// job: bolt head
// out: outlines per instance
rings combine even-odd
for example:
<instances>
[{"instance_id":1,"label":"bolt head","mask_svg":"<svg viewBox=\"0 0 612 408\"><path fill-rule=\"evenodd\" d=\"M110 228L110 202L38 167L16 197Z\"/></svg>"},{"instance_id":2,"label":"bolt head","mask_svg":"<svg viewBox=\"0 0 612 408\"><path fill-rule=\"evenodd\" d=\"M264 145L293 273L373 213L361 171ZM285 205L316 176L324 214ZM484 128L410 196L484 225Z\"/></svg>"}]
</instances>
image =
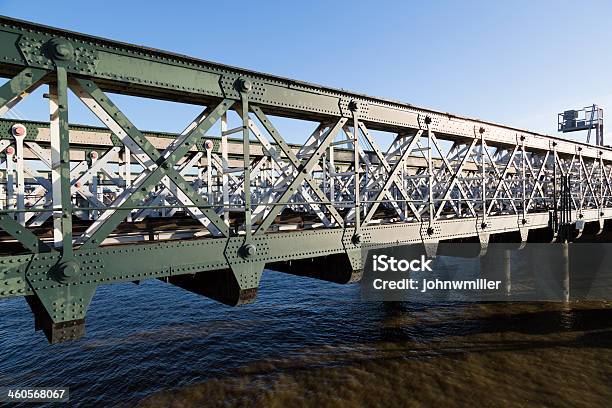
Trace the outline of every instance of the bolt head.
<instances>
[{"instance_id":1,"label":"bolt head","mask_svg":"<svg viewBox=\"0 0 612 408\"><path fill-rule=\"evenodd\" d=\"M249 92L252 88L252 84L250 80L244 78L240 78L237 82L237 86L239 91L244 92Z\"/></svg>"},{"instance_id":2,"label":"bolt head","mask_svg":"<svg viewBox=\"0 0 612 408\"><path fill-rule=\"evenodd\" d=\"M212 150L214 145L212 141L210 140L206 140L205 142L205 146L206 150Z\"/></svg>"},{"instance_id":3,"label":"bolt head","mask_svg":"<svg viewBox=\"0 0 612 408\"><path fill-rule=\"evenodd\" d=\"M434 228L432 227L428 227L427 230L427 234L431 236L432 235L434 234Z\"/></svg>"},{"instance_id":4,"label":"bolt head","mask_svg":"<svg viewBox=\"0 0 612 408\"><path fill-rule=\"evenodd\" d=\"M66 57L67 56L70 54L70 50L68 46L65 44L58 44L55 49L56 53L60 56Z\"/></svg>"},{"instance_id":5,"label":"bolt head","mask_svg":"<svg viewBox=\"0 0 612 408\"><path fill-rule=\"evenodd\" d=\"M361 234L358 234L358 233L354 235L353 236L351 240L353 244L357 245L361 243L362 239L362 238Z\"/></svg>"},{"instance_id":6,"label":"bolt head","mask_svg":"<svg viewBox=\"0 0 612 408\"><path fill-rule=\"evenodd\" d=\"M75 277L79 275L80 273L80 269L79 264L74 261L62 261L59 265L59 269L61 273L61 277L65 279L70 279Z\"/></svg>"},{"instance_id":7,"label":"bolt head","mask_svg":"<svg viewBox=\"0 0 612 408\"><path fill-rule=\"evenodd\" d=\"M13 155L15 153L15 149L11 146L10 146L6 148L6 151L7 155Z\"/></svg>"},{"instance_id":8,"label":"bolt head","mask_svg":"<svg viewBox=\"0 0 612 408\"><path fill-rule=\"evenodd\" d=\"M74 55L74 49L73 45L69 42L63 39L59 38L53 38L48 44L50 53L52 58L56 60L67 61L73 59Z\"/></svg>"},{"instance_id":9,"label":"bolt head","mask_svg":"<svg viewBox=\"0 0 612 408\"><path fill-rule=\"evenodd\" d=\"M481 222L481 228L483 229L487 228L488 224L487 226L487 223L483 222L482 224Z\"/></svg>"},{"instance_id":10,"label":"bolt head","mask_svg":"<svg viewBox=\"0 0 612 408\"><path fill-rule=\"evenodd\" d=\"M22 124L14 124L11 129L12 133L14 137L22 137L26 136L27 132L27 131L26 127Z\"/></svg>"},{"instance_id":11,"label":"bolt head","mask_svg":"<svg viewBox=\"0 0 612 408\"><path fill-rule=\"evenodd\" d=\"M90 154L90 156L92 159L96 159L98 157L98 153L96 151L92 151Z\"/></svg>"},{"instance_id":12,"label":"bolt head","mask_svg":"<svg viewBox=\"0 0 612 408\"><path fill-rule=\"evenodd\" d=\"M255 256L255 255L257 251L256 246L252 244L247 244L243 246L242 245L240 252L243 258L249 258Z\"/></svg>"}]
</instances>

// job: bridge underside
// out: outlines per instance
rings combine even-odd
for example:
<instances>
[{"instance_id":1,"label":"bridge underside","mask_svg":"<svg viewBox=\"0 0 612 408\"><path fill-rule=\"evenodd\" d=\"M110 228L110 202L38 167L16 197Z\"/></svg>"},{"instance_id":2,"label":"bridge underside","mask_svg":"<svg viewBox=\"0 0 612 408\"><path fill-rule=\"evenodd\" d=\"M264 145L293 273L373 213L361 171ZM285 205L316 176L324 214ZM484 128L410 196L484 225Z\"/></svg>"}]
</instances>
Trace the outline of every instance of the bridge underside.
<instances>
[{"instance_id":1,"label":"bridge underside","mask_svg":"<svg viewBox=\"0 0 612 408\"><path fill-rule=\"evenodd\" d=\"M0 117L42 86L51 119L47 122L0 119L0 297L25 296L35 316L35 329L43 330L52 343L83 336L86 310L98 285L157 278L232 306L254 301L263 268L342 283L360 280L363 249L417 243L435 252L438 242L480 241L484 252L489 241L554 241L561 225L572 225L573 235L602 233L612 215L612 150L375 98L5 18L0 18L0 74L10 79L0 88ZM194 104L202 109L180 133L142 132L113 101L117 95ZM69 93L105 127L69 125ZM278 123L295 120L304 133L280 134Z\"/></svg>"}]
</instances>

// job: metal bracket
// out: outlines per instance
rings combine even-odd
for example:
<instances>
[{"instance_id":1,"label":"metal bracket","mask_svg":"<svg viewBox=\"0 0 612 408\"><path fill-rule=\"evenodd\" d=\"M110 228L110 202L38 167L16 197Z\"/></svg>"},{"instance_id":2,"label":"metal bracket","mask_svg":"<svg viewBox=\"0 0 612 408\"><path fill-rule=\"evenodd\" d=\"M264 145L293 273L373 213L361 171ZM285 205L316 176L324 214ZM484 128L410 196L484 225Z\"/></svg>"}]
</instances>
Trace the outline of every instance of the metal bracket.
<instances>
[{"instance_id":1,"label":"metal bracket","mask_svg":"<svg viewBox=\"0 0 612 408\"><path fill-rule=\"evenodd\" d=\"M39 128L36 124L17 120L5 119L0 119L0 139L10 140L14 140L14 136L12 130L13 126L17 124L23 125L26 129L26 133L24 137L24 141L35 141L38 134Z\"/></svg>"},{"instance_id":2,"label":"metal bracket","mask_svg":"<svg viewBox=\"0 0 612 408\"><path fill-rule=\"evenodd\" d=\"M55 37L38 33L28 35L22 35L17 44L28 65L49 68L53 68L59 64L65 66L70 70L84 71L93 74L95 73L99 61L99 57L97 49L88 43L82 43L76 44L62 37Z\"/></svg>"},{"instance_id":3,"label":"metal bracket","mask_svg":"<svg viewBox=\"0 0 612 408\"><path fill-rule=\"evenodd\" d=\"M227 98L239 100L241 99L241 92L247 92L252 95L260 98L264 96L265 92L265 85L261 82L254 80L245 76L235 75L229 75L227 74L220 77L220 84L224 97Z\"/></svg>"},{"instance_id":4,"label":"metal bracket","mask_svg":"<svg viewBox=\"0 0 612 408\"><path fill-rule=\"evenodd\" d=\"M343 117L353 118L353 111L358 111L361 118L366 117L368 113L368 104L366 101L354 98L348 98L344 97L339 100L339 105L340 111Z\"/></svg>"}]
</instances>

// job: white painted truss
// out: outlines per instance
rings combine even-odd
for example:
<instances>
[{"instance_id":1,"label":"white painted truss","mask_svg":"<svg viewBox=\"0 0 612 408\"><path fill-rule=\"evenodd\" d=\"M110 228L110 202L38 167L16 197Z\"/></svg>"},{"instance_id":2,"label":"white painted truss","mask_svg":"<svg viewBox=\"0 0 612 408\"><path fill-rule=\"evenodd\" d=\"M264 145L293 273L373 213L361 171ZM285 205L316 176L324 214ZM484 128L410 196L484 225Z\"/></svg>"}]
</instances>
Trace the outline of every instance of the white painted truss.
<instances>
[{"instance_id":1,"label":"white painted truss","mask_svg":"<svg viewBox=\"0 0 612 408\"><path fill-rule=\"evenodd\" d=\"M73 231L73 244L79 246L100 235L103 243L171 238L172 234L139 233L139 227L125 228L155 220L171 221L186 215L197 222L180 235L213 236L250 233L257 235L292 228L360 228L379 225L413 223L423 225L427 233L422 240L449 238L439 226L453 220L474 220L473 235L487 236L493 219L505 219L503 230L520 230L533 228L532 216L550 215L561 206L561 177L569 177L573 220L599 221L601 226L612 210L612 150L488 126L474 126L471 136L459 131L457 120L445 130L439 117L434 125L430 118L416 128L402 128L390 139L370 130L366 121L359 120L359 113L318 124L302 145L289 145L273 124L273 119L258 106L251 103L247 117L240 107L207 106L180 134L163 138L139 132L100 89L86 90L83 81L70 80L69 86L81 101L109 128L70 130L70 199L81 229ZM58 124L53 120L57 102L51 89L51 126L26 122L22 124L35 134L19 134L0 140L0 207L26 229L44 228L50 219L61 220L60 174L55 171L58 162ZM198 133L202 127L210 128L219 121L222 134ZM228 114L246 125L228 130ZM61 246L61 226L56 222L54 243ZM244 162L244 136L248 135L249 162ZM240 215L246 212L247 194L250 199L250 221Z\"/></svg>"}]
</instances>

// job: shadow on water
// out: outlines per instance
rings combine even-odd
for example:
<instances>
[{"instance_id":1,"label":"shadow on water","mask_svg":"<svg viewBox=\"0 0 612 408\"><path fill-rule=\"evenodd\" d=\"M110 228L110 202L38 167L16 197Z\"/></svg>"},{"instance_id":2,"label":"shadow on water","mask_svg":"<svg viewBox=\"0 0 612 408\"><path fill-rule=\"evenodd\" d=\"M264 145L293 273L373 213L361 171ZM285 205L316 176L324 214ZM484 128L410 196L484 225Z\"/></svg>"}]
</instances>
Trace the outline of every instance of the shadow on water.
<instances>
[{"instance_id":1,"label":"shadow on water","mask_svg":"<svg viewBox=\"0 0 612 408\"><path fill-rule=\"evenodd\" d=\"M386 346L377 351L384 351L385 357L373 357L367 354L357 359L342 359L342 355L334 354L332 360L321 359L308 364L285 365L268 370L256 371L249 370L248 374L269 374L273 371L278 372L298 370L307 370L324 365L351 365L366 360L379 362L390 359L402 358L407 359L419 359L442 355L453 355L467 353L520 351L541 349L597 347L612 349L612 309L586 309L566 310L548 311L512 314L508 313L497 313L491 316L440 323L436 322L416 322L412 324L390 327L381 327L377 342L398 345L409 343L409 347L392 347ZM401 317L406 318L406 314L414 311L413 305L405 302L385 302L382 307L387 318ZM533 336L527 340L501 339L495 338L490 340L461 342L461 337L494 334L498 335L504 332L538 336L534 340ZM327 345L332 350L345 347L351 351L355 348L376 347L375 343L354 344L339 336L334 343ZM562 339L556 340L553 335L557 335L561 332L579 332L576 336L566 340ZM445 307L465 306L449 304ZM572 315L568 320L564 315ZM451 337L451 341L441 341ZM422 343L421 347L413 342ZM498 302L492 306L501 306Z\"/></svg>"},{"instance_id":2,"label":"shadow on water","mask_svg":"<svg viewBox=\"0 0 612 408\"><path fill-rule=\"evenodd\" d=\"M216 401L212 396L206 401L213 405L226 406L248 404L267 406L288 402L306 406L325 405L338 400L321 398L301 399L312 393L327 393L336 387L342 387L349 376L363 388L347 396L347 406L351 406L351 400L362 403L367 400L367 390L375 393L390 386L383 381L366 381L369 373L378 376L397 375L398 379L418 369L436 381L440 381L438 372L448 371L448 366L467 365L464 370L476 372L498 360L511 359L525 360L525 364L513 368L509 367L506 374L520 375L522 370L532 371L530 376L547 376L547 370L557 368L555 357L565 360L570 364L574 359L595 362L598 358L608 362L600 389L596 390L596 376L592 376L594 401L602 394L612 395L609 381L612 377L611 352L603 355L592 349L602 348L607 352L612 350L612 310L579 305L539 304L503 304L499 303L426 305L403 302L388 302L371 306L372 315L376 315L374 330L356 340L355 333L339 331L333 340L321 346L316 338L303 342L303 347L294 356L263 358L256 362L215 377L203 383L177 390L174 398L163 392L142 401L144 406L163 406L170 404L198 403L200 395L210 395L222 389ZM313 379L324 375L326 385L312 384ZM379 400L370 405L395 406L388 400ZM534 355L550 356L543 361L530 362ZM467 392L478 386L462 379ZM426 405L435 403L435 394L421 402ZM283 387L298 388L287 396ZM455 399L457 405L468 404L468 400ZM509 394L499 393L501 400L509 398ZM500 378L500 389L502 383L509 380ZM423 361L428 371L422 371ZM522 399L514 402L522 404L526 401ZM546 407L545 399L539 403ZM458 381L450 375L451 381Z\"/></svg>"},{"instance_id":3,"label":"shadow on water","mask_svg":"<svg viewBox=\"0 0 612 408\"><path fill-rule=\"evenodd\" d=\"M0 302L0 311L5 317L5 324L0 330L0 382L10 385L46 386L64 384L71 386L72 406L132 406L140 401L145 406L332 406L339 397L349 406L364 404L374 406L389 400L392 390L401 385L406 391L397 397L402 405L470 404L470 399L498 395L510 402L538 398L531 384L538 384L554 394L560 383L567 391L582 381L582 375L589 375L590 393L573 402L595 401L600 395L612 396L612 302L564 305L551 303L418 304L411 302L360 302L359 285L338 285L266 272L258 299L252 306L229 308L160 282L149 282L140 286L122 285L101 288L92 303L85 340L52 347L30 329L32 322L26 306L18 301ZM551 380L550 372L560 367L576 367L565 371L563 378ZM521 384L521 392L511 392L511 384ZM440 399L435 390L443 390L449 399ZM423 387L417 396L416 385Z\"/></svg>"},{"instance_id":4,"label":"shadow on water","mask_svg":"<svg viewBox=\"0 0 612 408\"><path fill-rule=\"evenodd\" d=\"M528 334L552 334L573 331L587 331L612 329L612 310L607 308L575 308L584 306L578 304L568 305L549 303L542 304L538 303L481 303L475 304L446 304L440 309L441 305L435 305L431 308L437 311L435 321L416 320L409 328L421 336L434 338L438 335L463 335L492 332L496 333L505 332L518 332ZM405 302L384 302L382 306L384 313L383 321L391 321L395 318L404 318L408 315L418 313L413 304ZM496 312L490 315L471 317L467 316L449 321L437 321L446 314L456 317L462 310L467 313L474 308L487 309ZM389 340L403 340L407 334L402 331L405 327L392 327L387 330L383 329L383 337ZM515 311L528 308L530 311L517 312ZM421 310L426 309L426 305L419 305ZM549 310L537 311L541 308L548 308Z\"/></svg>"}]
</instances>

